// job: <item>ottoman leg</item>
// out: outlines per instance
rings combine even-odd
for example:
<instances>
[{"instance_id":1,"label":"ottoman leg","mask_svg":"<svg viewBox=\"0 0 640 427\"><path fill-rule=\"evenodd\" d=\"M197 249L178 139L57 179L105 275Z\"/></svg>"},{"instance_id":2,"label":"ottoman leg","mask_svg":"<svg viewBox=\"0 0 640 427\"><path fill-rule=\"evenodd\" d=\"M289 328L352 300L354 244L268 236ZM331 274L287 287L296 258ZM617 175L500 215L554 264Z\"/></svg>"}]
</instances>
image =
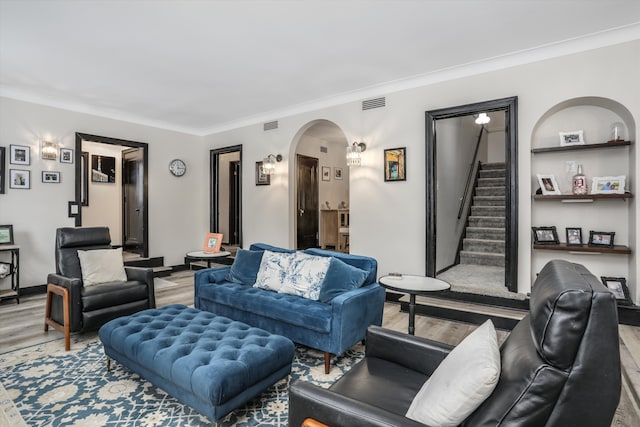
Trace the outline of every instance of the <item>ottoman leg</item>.
<instances>
[{"instance_id":1,"label":"ottoman leg","mask_svg":"<svg viewBox=\"0 0 640 427\"><path fill-rule=\"evenodd\" d=\"M106 368L107 372L110 372L111 370L111 357L110 359L107 355L106 357Z\"/></svg>"}]
</instances>

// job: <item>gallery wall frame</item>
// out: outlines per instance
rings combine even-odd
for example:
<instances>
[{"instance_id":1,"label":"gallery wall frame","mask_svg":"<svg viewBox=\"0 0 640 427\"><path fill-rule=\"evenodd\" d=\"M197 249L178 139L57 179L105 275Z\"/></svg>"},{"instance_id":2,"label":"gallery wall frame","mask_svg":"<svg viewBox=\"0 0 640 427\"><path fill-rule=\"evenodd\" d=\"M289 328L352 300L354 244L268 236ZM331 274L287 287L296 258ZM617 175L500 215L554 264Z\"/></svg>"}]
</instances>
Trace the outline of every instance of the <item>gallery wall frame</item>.
<instances>
[{"instance_id":1,"label":"gallery wall frame","mask_svg":"<svg viewBox=\"0 0 640 427\"><path fill-rule=\"evenodd\" d=\"M270 185L270 175L264 173L263 164L262 160L258 162L256 162L255 171L255 184L256 186L261 185Z\"/></svg>"},{"instance_id":2,"label":"gallery wall frame","mask_svg":"<svg viewBox=\"0 0 640 427\"><path fill-rule=\"evenodd\" d=\"M384 149L384 182L395 181L406 181L406 147L400 147L402 148Z\"/></svg>"},{"instance_id":3,"label":"gallery wall frame","mask_svg":"<svg viewBox=\"0 0 640 427\"><path fill-rule=\"evenodd\" d=\"M99 155L91 155L91 182L112 183L116 183L116 161L115 157Z\"/></svg>"},{"instance_id":4,"label":"gallery wall frame","mask_svg":"<svg viewBox=\"0 0 640 427\"><path fill-rule=\"evenodd\" d=\"M65 148L60 148L60 162L63 163L72 163L74 162L73 153L74 153L73 149Z\"/></svg>"},{"instance_id":5,"label":"gallery wall frame","mask_svg":"<svg viewBox=\"0 0 640 427\"><path fill-rule=\"evenodd\" d=\"M30 146L14 145L10 145L10 164L23 165L30 165Z\"/></svg>"},{"instance_id":6,"label":"gallery wall frame","mask_svg":"<svg viewBox=\"0 0 640 427\"><path fill-rule=\"evenodd\" d=\"M10 169L9 178L9 184L10 188L15 189L30 189L30 170Z\"/></svg>"},{"instance_id":7,"label":"gallery wall frame","mask_svg":"<svg viewBox=\"0 0 640 427\"><path fill-rule=\"evenodd\" d=\"M322 181L330 181L331 179L331 167L326 166L322 166L321 171L322 177Z\"/></svg>"},{"instance_id":8,"label":"gallery wall frame","mask_svg":"<svg viewBox=\"0 0 640 427\"><path fill-rule=\"evenodd\" d=\"M42 178L42 183L53 184L59 184L61 181L61 173L58 171L42 171L42 175L41 180Z\"/></svg>"}]
</instances>

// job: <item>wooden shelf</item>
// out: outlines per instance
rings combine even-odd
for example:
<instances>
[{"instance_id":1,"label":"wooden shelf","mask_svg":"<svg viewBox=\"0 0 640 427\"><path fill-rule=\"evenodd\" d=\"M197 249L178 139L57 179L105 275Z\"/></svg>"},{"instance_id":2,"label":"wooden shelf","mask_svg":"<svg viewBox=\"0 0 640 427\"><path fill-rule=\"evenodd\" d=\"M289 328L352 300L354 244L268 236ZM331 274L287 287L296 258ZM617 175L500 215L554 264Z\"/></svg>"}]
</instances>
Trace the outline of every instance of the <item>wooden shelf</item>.
<instances>
[{"instance_id":1,"label":"wooden shelf","mask_svg":"<svg viewBox=\"0 0 640 427\"><path fill-rule=\"evenodd\" d=\"M631 145L633 143L630 141L617 141L613 142L609 142L594 144L575 145L569 146L559 146L551 147L535 148L530 151L535 154L543 153L558 152L573 151L593 149L612 148L622 147Z\"/></svg>"},{"instance_id":2,"label":"wooden shelf","mask_svg":"<svg viewBox=\"0 0 640 427\"><path fill-rule=\"evenodd\" d=\"M550 195L546 195L534 194L534 200L584 200L607 199L628 199L633 198L633 194L628 192L622 194L594 194L578 195L570 194Z\"/></svg>"},{"instance_id":3,"label":"wooden shelf","mask_svg":"<svg viewBox=\"0 0 640 427\"><path fill-rule=\"evenodd\" d=\"M552 250L570 252L598 253L617 254L631 254L631 250L628 246L620 245L615 245L611 248L607 247L599 247L589 246L585 244L579 246L577 245L567 245L562 243L560 244L534 244L532 248L540 250Z\"/></svg>"}]
</instances>

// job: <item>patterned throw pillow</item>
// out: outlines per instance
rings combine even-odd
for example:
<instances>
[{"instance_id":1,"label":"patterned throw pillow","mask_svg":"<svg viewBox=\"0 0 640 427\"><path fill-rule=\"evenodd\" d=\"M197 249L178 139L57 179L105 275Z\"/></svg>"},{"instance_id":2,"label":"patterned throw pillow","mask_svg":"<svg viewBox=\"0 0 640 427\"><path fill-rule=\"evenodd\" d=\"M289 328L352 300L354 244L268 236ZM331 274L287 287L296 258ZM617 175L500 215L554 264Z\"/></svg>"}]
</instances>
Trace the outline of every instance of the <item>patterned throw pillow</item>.
<instances>
[{"instance_id":1,"label":"patterned throw pillow","mask_svg":"<svg viewBox=\"0 0 640 427\"><path fill-rule=\"evenodd\" d=\"M263 289L277 291L282 287L286 275L292 262L295 257L296 253L282 253L265 250L261 261L260 266L255 283L252 287Z\"/></svg>"},{"instance_id":2,"label":"patterned throw pillow","mask_svg":"<svg viewBox=\"0 0 640 427\"><path fill-rule=\"evenodd\" d=\"M297 252L289 268L288 273L285 275L283 284L279 292L303 297L312 300L318 300L320 294L321 286L323 282L330 264L331 258L327 257L309 255L301 252Z\"/></svg>"}]
</instances>

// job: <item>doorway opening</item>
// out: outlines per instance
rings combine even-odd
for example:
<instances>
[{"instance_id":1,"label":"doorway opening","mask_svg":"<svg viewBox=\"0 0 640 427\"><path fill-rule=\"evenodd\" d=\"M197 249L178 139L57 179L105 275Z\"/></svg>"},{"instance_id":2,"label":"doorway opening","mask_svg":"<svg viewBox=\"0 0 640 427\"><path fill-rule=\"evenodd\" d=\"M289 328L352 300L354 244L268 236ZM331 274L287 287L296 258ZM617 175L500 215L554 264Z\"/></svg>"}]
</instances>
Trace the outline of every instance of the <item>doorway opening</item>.
<instances>
[{"instance_id":1,"label":"doorway opening","mask_svg":"<svg viewBox=\"0 0 640 427\"><path fill-rule=\"evenodd\" d=\"M210 214L210 232L223 233L223 243L226 249L234 253L233 249L242 246L242 144L223 148L210 150L210 175L211 179L210 186L211 199Z\"/></svg>"},{"instance_id":2,"label":"doorway opening","mask_svg":"<svg viewBox=\"0 0 640 427\"><path fill-rule=\"evenodd\" d=\"M109 226L113 246L122 246L126 259L147 258L149 245L148 238L148 144L140 142L80 133L76 133L75 151L78 155L75 171L75 185L76 201L80 208L75 220L75 226Z\"/></svg>"}]
</instances>

